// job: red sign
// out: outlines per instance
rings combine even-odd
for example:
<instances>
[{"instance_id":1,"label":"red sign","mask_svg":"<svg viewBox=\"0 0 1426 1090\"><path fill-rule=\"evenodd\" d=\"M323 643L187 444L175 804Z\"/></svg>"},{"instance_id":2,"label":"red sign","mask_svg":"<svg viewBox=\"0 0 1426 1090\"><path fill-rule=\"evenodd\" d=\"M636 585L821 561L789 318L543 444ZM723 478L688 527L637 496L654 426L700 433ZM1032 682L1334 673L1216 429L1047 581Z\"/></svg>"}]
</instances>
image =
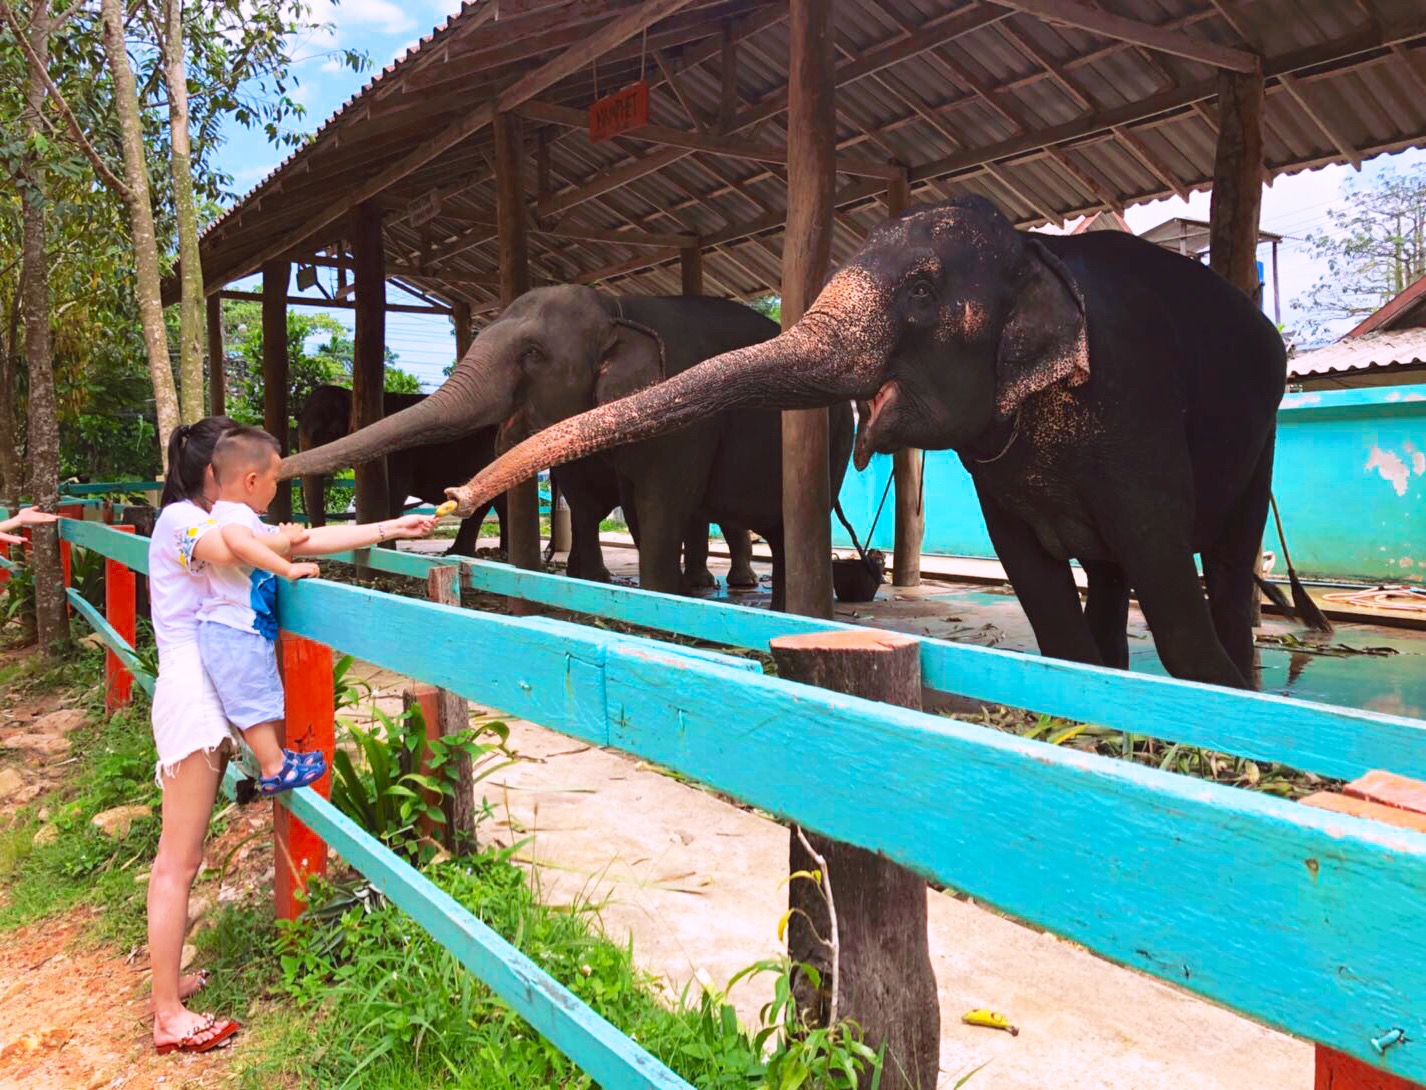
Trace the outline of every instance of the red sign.
<instances>
[{"instance_id":1,"label":"red sign","mask_svg":"<svg viewBox=\"0 0 1426 1090\"><path fill-rule=\"evenodd\" d=\"M639 81L597 101L589 108L588 115L591 142L601 142L621 133L648 125L649 115L649 84L645 81Z\"/></svg>"}]
</instances>

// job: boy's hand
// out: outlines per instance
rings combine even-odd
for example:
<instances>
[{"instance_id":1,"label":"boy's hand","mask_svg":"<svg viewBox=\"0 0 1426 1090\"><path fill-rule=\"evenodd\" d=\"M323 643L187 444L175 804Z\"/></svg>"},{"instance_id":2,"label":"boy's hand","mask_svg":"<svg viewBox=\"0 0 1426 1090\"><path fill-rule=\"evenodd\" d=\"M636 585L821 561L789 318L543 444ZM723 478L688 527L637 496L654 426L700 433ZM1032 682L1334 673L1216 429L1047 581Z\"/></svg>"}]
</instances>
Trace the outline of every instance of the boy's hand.
<instances>
[{"instance_id":1,"label":"boy's hand","mask_svg":"<svg viewBox=\"0 0 1426 1090\"><path fill-rule=\"evenodd\" d=\"M304 525L295 523L279 523L278 528L279 533L285 537L290 547L300 545L306 542L310 536L308 529Z\"/></svg>"},{"instance_id":2,"label":"boy's hand","mask_svg":"<svg viewBox=\"0 0 1426 1090\"><path fill-rule=\"evenodd\" d=\"M4 532L0 532L0 543L4 543L22 545L27 543L27 539L23 537L10 534Z\"/></svg>"},{"instance_id":3,"label":"boy's hand","mask_svg":"<svg viewBox=\"0 0 1426 1090\"><path fill-rule=\"evenodd\" d=\"M302 562L289 565L285 578L292 580L296 580L309 577L320 577L320 570L317 564L309 562Z\"/></svg>"},{"instance_id":4,"label":"boy's hand","mask_svg":"<svg viewBox=\"0 0 1426 1090\"><path fill-rule=\"evenodd\" d=\"M411 539L424 537L430 534L434 528L436 519L432 516L413 514L390 520L386 523L387 537L393 539Z\"/></svg>"}]
</instances>

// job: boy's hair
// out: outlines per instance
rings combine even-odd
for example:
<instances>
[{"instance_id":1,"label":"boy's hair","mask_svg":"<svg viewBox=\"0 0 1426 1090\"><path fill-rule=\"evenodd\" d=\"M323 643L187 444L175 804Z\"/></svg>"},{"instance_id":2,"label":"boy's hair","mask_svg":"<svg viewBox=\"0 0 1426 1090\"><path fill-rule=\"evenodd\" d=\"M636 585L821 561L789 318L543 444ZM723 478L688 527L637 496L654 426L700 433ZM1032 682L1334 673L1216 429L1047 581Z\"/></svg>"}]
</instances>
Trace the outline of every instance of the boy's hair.
<instances>
[{"instance_id":1,"label":"boy's hair","mask_svg":"<svg viewBox=\"0 0 1426 1090\"><path fill-rule=\"evenodd\" d=\"M211 416L190 424L179 425L171 434L168 446L168 469L160 506L185 500L203 502L204 478L218 440L226 433L240 427L227 416Z\"/></svg>"},{"instance_id":2,"label":"boy's hair","mask_svg":"<svg viewBox=\"0 0 1426 1090\"><path fill-rule=\"evenodd\" d=\"M280 445L275 437L261 428L242 426L225 432L214 447L212 461L215 480L221 483L225 478L265 468L271 455L275 453L280 455Z\"/></svg>"}]
</instances>

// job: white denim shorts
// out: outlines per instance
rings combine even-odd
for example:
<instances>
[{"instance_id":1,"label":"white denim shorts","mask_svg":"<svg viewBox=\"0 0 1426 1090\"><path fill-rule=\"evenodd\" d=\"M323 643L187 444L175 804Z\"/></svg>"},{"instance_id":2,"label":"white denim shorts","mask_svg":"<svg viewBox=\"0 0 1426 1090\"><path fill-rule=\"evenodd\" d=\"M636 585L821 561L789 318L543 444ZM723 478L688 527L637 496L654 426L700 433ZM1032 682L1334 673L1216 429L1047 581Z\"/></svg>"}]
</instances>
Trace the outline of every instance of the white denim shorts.
<instances>
[{"instance_id":1,"label":"white denim shorts","mask_svg":"<svg viewBox=\"0 0 1426 1090\"><path fill-rule=\"evenodd\" d=\"M189 641L160 650L159 669L152 705L152 726L157 753L156 780L161 789L164 785L164 777L172 774L178 763L198 751L210 754L216 765L226 747L241 741L241 737L229 723L215 688L203 667L197 641Z\"/></svg>"}]
</instances>

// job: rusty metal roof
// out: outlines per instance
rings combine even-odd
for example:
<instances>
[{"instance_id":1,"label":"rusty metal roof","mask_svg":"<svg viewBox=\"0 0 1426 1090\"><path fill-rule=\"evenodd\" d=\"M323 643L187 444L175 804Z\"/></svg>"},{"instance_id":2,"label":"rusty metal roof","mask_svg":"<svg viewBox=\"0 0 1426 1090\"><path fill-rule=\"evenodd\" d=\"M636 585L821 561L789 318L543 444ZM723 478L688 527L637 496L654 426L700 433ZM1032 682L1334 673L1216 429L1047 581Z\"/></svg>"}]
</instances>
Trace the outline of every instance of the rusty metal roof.
<instances>
[{"instance_id":1,"label":"rusty metal roof","mask_svg":"<svg viewBox=\"0 0 1426 1090\"><path fill-rule=\"evenodd\" d=\"M1211 64L1040 19L999 4L955 0L838 0L836 7L838 154L846 160L906 166L915 201L975 192L992 198L1023 226L1048 223L1209 186L1215 154L1217 69ZM706 291L744 299L778 288L786 179L782 164L651 142L632 134L595 145L575 122L596 97L643 77L651 83L650 121L657 128L773 148L786 145L787 5L779 0L693 0L552 85L522 107L531 210L530 267L535 280L610 284L634 292L679 292L678 246L689 233L701 239ZM203 233L202 249L209 290L256 269L263 258L346 260L345 221L330 214L342 196L366 190L384 207L388 276L489 311L498 299L492 135L482 116L526 74L638 8L628 0L485 0L469 4L349 100L309 141ZM1265 59L1265 161L1271 175L1362 158L1426 141L1426 5L1412 0L1102 0L1097 9L1177 32L1194 41L1251 50ZM864 172L839 174L833 260L846 260L884 214L885 178ZM732 125L721 127L724 52L736 58ZM452 131L465 134L435 155L426 153Z\"/></svg>"},{"instance_id":2,"label":"rusty metal roof","mask_svg":"<svg viewBox=\"0 0 1426 1090\"><path fill-rule=\"evenodd\" d=\"M1326 347L1298 355L1289 361L1288 382L1312 389L1394 384L1426 381L1426 328L1419 327L1395 331L1382 331L1346 337Z\"/></svg>"}]
</instances>

